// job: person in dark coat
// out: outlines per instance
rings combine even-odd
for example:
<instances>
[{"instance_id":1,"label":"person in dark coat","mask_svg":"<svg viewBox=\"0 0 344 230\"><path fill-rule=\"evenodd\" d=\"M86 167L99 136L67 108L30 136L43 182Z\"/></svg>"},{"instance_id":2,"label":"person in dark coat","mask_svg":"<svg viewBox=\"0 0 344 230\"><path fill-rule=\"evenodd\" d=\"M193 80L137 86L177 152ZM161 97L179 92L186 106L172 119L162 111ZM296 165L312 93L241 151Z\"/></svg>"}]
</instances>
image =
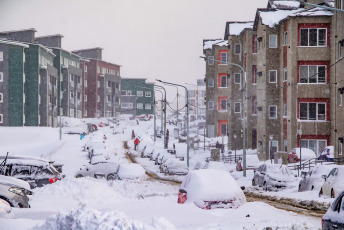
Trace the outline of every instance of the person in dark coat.
<instances>
[{"instance_id":1,"label":"person in dark coat","mask_svg":"<svg viewBox=\"0 0 344 230\"><path fill-rule=\"evenodd\" d=\"M132 130L132 134L131 139L134 139L135 138L135 134L134 130Z\"/></svg>"}]
</instances>

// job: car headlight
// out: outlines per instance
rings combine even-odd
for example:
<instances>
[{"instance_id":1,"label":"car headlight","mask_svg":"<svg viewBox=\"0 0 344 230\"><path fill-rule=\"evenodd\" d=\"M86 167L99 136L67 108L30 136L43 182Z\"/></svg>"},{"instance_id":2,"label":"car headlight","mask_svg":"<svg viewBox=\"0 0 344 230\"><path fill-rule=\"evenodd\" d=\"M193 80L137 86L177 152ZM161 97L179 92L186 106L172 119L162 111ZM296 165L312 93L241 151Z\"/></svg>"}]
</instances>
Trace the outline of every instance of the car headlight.
<instances>
[{"instance_id":1,"label":"car headlight","mask_svg":"<svg viewBox=\"0 0 344 230\"><path fill-rule=\"evenodd\" d=\"M21 196L25 196L26 194L24 190L25 189L20 188L12 187L8 189L10 190L9 191Z\"/></svg>"}]
</instances>

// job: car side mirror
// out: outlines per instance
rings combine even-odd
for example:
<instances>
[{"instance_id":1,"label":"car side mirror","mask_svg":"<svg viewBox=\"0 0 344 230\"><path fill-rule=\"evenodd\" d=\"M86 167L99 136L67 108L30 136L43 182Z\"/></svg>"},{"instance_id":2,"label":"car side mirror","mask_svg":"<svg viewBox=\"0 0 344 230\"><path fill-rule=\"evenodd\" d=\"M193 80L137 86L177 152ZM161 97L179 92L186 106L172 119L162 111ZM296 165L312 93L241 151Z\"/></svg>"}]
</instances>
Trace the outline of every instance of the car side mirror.
<instances>
[{"instance_id":1,"label":"car side mirror","mask_svg":"<svg viewBox=\"0 0 344 230\"><path fill-rule=\"evenodd\" d=\"M245 190L245 186L241 186L241 188L240 186L241 190Z\"/></svg>"},{"instance_id":2,"label":"car side mirror","mask_svg":"<svg viewBox=\"0 0 344 230\"><path fill-rule=\"evenodd\" d=\"M180 194L181 193L183 193L187 194L186 190L184 189L179 189Z\"/></svg>"},{"instance_id":3,"label":"car side mirror","mask_svg":"<svg viewBox=\"0 0 344 230\"><path fill-rule=\"evenodd\" d=\"M327 176L328 175L322 175L321 178L323 178L326 182Z\"/></svg>"}]
</instances>

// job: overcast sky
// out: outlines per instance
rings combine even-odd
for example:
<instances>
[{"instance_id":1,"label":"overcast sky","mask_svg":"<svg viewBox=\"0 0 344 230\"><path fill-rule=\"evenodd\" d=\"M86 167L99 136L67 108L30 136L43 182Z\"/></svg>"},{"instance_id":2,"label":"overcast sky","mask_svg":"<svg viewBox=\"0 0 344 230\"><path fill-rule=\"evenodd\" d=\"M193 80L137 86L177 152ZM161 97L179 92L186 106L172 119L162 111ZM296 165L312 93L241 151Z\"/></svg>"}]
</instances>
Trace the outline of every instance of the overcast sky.
<instances>
[{"instance_id":1,"label":"overcast sky","mask_svg":"<svg viewBox=\"0 0 344 230\"><path fill-rule=\"evenodd\" d=\"M266 7L268 0L0 0L0 31L14 30L34 27L37 31L36 36L42 36L61 33L64 37L62 41L62 49L73 50L97 47L103 47L103 60L121 65L121 77L132 78L146 78L151 82L159 79L180 84L186 82L195 84L197 78L204 78L205 70L204 61L198 58L202 53L202 39L223 38L224 34L226 21L254 21L256 9ZM169 94L174 94L176 89L172 89Z\"/></svg>"}]
</instances>

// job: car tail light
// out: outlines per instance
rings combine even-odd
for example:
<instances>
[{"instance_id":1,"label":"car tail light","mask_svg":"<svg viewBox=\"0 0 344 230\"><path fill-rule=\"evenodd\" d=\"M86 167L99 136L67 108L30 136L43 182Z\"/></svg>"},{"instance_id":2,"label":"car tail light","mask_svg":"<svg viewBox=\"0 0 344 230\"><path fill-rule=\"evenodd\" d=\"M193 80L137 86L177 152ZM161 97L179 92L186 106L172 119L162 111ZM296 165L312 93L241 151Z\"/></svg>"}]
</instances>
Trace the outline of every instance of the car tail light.
<instances>
[{"instance_id":1,"label":"car tail light","mask_svg":"<svg viewBox=\"0 0 344 230\"><path fill-rule=\"evenodd\" d=\"M53 183L57 181L59 179L57 178L50 178L49 181L51 183Z\"/></svg>"},{"instance_id":2,"label":"car tail light","mask_svg":"<svg viewBox=\"0 0 344 230\"><path fill-rule=\"evenodd\" d=\"M322 230L323 228L323 224L324 220L323 217L321 222L322 224Z\"/></svg>"}]
</instances>

